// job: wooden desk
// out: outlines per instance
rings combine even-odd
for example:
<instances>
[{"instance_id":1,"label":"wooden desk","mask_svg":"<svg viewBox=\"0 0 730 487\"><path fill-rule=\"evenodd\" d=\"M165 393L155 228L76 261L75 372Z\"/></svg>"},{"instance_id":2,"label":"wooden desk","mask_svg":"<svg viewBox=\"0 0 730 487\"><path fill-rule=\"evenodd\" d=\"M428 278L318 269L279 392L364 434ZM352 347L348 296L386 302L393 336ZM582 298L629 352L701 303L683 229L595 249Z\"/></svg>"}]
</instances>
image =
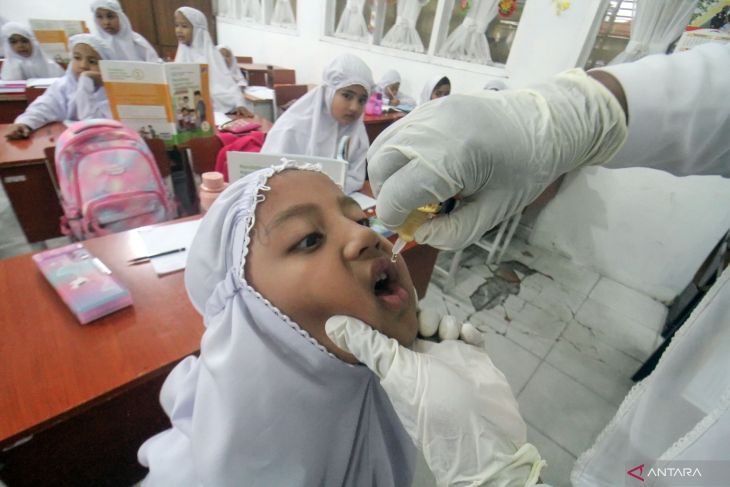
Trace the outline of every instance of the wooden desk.
<instances>
[{"instance_id":1,"label":"wooden desk","mask_svg":"<svg viewBox=\"0 0 730 487\"><path fill-rule=\"evenodd\" d=\"M14 122L15 118L24 112L28 105L27 98L25 93L10 93L6 94L0 94L0 124L9 124Z\"/></svg>"},{"instance_id":2,"label":"wooden desk","mask_svg":"<svg viewBox=\"0 0 730 487\"><path fill-rule=\"evenodd\" d=\"M274 106L274 99L260 98L254 95L249 92L245 92L244 95L245 107L256 116L272 122L275 120L274 113L275 115Z\"/></svg>"},{"instance_id":3,"label":"wooden desk","mask_svg":"<svg viewBox=\"0 0 730 487\"><path fill-rule=\"evenodd\" d=\"M58 136L67 128L61 123L52 123L33 132L29 139L9 141L0 136L0 178L22 229L29 243L60 236L59 220L62 210L46 162L44 148L55 145ZM0 135L7 131L8 124L0 124Z\"/></svg>"},{"instance_id":4,"label":"wooden desk","mask_svg":"<svg viewBox=\"0 0 730 487\"><path fill-rule=\"evenodd\" d=\"M249 86L266 86L266 74L270 65L258 63L240 63L239 61L238 65L247 78ZM280 66L272 65L274 69L287 69Z\"/></svg>"},{"instance_id":5,"label":"wooden desk","mask_svg":"<svg viewBox=\"0 0 730 487\"><path fill-rule=\"evenodd\" d=\"M9 485L130 486L145 475L145 470L136 462L136 451L145 439L169 427L169 421L160 408L158 398L162 382L177 360L198 351L203 329L202 319L189 302L184 286L182 271L158 278L150 264L127 266L126 259L142 253L136 233L129 231L86 241L85 246L105 263L131 291L134 305L84 326L79 324L37 269L29 254L0 261L0 355L4 364L0 369L0 446L0 479Z\"/></svg>"},{"instance_id":6,"label":"wooden desk","mask_svg":"<svg viewBox=\"0 0 730 487\"><path fill-rule=\"evenodd\" d=\"M395 112L384 113L380 115L368 115L366 114L362 117L364 122L370 143L372 144L380 133L393 123L406 115L406 113L393 111Z\"/></svg>"}]
</instances>

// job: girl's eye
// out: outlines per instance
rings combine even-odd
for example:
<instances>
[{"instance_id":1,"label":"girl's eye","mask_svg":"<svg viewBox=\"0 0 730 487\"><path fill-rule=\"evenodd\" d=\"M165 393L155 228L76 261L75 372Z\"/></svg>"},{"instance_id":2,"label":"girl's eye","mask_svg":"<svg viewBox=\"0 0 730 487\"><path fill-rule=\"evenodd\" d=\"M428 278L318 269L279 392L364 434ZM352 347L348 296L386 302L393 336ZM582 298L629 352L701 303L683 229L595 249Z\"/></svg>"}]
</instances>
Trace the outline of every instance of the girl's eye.
<instances>
[{"instance_id":1,"label":"girl's eye","mask_svg":"<svg viewBox=\"0 0 730 487\"><path fill-rule=\"evenodd\" d=\"M359 101L360 105L365 105L367 101L367 98L363 97L364 98L360 98Z\"/></svg>"},{"instance_id":2,"label":"girl's eye","mask_svg":"<svg viewBox=\"0 0 730 487\"><path fill-rule=\"evenodd\" d=\"M311 233L305 237L294 246L292 250L299 251L310 251L315 249L321 244L324 239L323 235L319 233Z\"/></svg>"}]
</instances>

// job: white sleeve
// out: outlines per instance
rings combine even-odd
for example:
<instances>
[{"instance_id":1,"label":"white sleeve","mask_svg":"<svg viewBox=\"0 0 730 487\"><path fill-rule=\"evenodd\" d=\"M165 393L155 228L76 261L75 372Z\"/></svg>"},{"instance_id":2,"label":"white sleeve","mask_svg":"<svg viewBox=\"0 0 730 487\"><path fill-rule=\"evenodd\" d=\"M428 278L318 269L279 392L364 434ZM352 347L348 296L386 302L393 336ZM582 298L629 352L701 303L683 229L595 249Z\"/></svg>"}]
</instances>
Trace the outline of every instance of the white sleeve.
<instances>
[{"instance_id":1,"label":"white sleeve","mask_svg":"<svg viewBox=\"0 0 730 487\"><path fill-rule=\"evenodd\" d=\"M696 174L730 176L730 45L706 44L685 52L669 55L652 55L635 62L600 68L616 77L623 87L628 103L628 139L620 151L604 167L650 167L666 171L678 176Z\"/></svg>"},{"instance_id":2,"label":"white sleeve","mask_svg":"<svg viewBox=\"0 0 730 487\"><path fill-rule=\"evenodd\" d=\"M146 38L139 34L135 32L133 35L133 39L135 44L137 48L138 53L142 53L144 61L149 62L163 62L153 47Z\"/></svg>"},{"instance_id":3,"label":"white sleeve","mask_svg":"<svg viewBox=\"0 0 730 487\"><path fill-rule=\"evenodd\" d=\"M64 76L65 70L58 64L52 60L47 61L48 67L47 71L48 75L47 77L60 77Z\"/></svg>"},{"instance_id":4,"label":"white sleeve","mask_svg":"<svg viewBox=\"0 0 730 487\"><path fill-rule=\"evenodd\" d=\"M25 111L15 119L14 123L19 124L24 124L35 130L51 122L65 120L69 101L66 96L64 86L66 82L66 77L57 80L47 89L45 93L32 102Z\"/></svg>"},{"instance_id":5,"label":"white sleeve","mask_svg":"<svg viewBox=\"0 0 730 487\"><path fill-rule=\"evenodd\" d=\"M79 76L77 91L74 98L76 103L77 115L78 120L82 120L94 118L111 118L111 111L104 87L96 89L93 80L86 76Z\"/></svg>"},{"instance_id":6,"label":"white sleeve","mask_svg":"<svg viewBox=\"0 0 730 487\"><path fill-rule=\"evenodd\" d=\"M25 80L25 76L23 74L20 63L15 61L11 59L5 59L0 70L0 78L4 81L16 81Z\"/></svg>"}]
</instances>

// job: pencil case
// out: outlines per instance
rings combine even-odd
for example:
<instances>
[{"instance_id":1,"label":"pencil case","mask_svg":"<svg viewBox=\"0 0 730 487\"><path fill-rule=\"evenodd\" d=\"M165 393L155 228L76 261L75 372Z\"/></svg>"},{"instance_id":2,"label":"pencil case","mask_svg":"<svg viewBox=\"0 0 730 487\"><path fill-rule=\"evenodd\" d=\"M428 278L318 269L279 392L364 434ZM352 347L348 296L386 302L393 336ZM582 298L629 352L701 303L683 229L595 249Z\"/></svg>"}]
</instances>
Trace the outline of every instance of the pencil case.
<instances>
[{"instance_id":1,"label":"pencil case","mask_svg":"<svg viewBox=\"0 0 730 487\"><path fill-rule=\"evenodd\" d=\"M81 324L85 324L132 304L132 299L128 289L118 282L111 272L99 259L95 257L80 243L76 243L34 254L32 258L42 273L66 305L76 317Z\"/></svg>"}]
</instances>

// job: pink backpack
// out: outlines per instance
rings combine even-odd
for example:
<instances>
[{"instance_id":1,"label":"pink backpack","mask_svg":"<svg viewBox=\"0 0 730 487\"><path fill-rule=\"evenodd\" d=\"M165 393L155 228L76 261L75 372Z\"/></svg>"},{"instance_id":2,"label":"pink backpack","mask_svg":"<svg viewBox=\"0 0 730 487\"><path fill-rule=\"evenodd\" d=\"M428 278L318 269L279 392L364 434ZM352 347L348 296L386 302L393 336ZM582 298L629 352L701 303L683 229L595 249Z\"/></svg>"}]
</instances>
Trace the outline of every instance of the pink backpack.
<instances>
[{"instance_id":1,"label":"pink backpack","mask_svg":"<svg viewBox=\"0 0 730 487\"><path fill-rule=\"evenodd\" d=\"M114 120L92 119L74 123L59 137L55 152L55 166L64 214L61 218L61 232L79 240L108 234L168 220L175 216L175 203L161 177L155 159L144 140L134 131Z\"/></svg>"}]
</instances>

